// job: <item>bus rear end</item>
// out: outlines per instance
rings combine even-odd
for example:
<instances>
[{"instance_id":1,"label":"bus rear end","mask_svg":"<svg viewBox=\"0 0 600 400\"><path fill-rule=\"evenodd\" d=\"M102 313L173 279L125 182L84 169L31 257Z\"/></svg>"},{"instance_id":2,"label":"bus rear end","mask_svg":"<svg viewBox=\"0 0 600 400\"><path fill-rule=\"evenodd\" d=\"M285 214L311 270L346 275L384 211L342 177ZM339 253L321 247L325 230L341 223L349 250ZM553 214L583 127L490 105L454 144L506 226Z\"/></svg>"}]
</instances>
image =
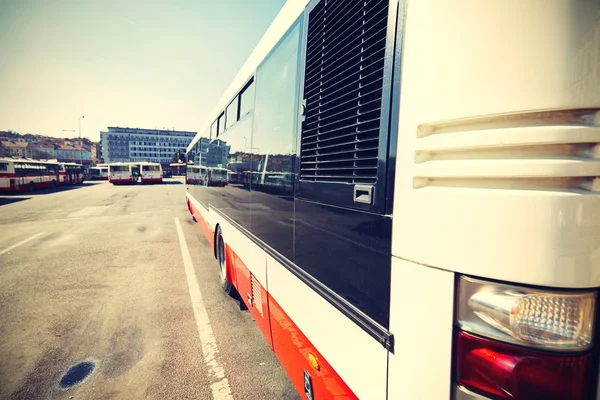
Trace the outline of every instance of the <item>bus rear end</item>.
<instances>
[{"instance_id":1,"label":"bus rear end","mask_svg":"<svg viewBox=\"0 0 600 400\"><path fill-rule=\"evenodd\" d=\"M218 186L223 187L228 185L228 178L227 169L222 168L218 168L208 168L208 186Z\"/></svg>"},{"instance_id":2,"label":"bus rear end","mask_svg":"<svg viewBox=\"0 0 600 400\"><path fill-rule=\"evenodd\" d=\"M162 183L163 179L163 174L162 169L160 164L156 163L145 163L141 165L141 183Z\"/></svg>"},{"instance_id":3,"label":"bus rear end","mask_svg":"<svg viewBox=\"0 0 600 400\"><path fill-rule=\"evenodd\" d=\"M109 167L109 182L113 184L130 184L134 182L133 172L131 165L127 164L111 164Z\"/></svg>"},{"instance_id":4,"label":"bus rear end","mask_svg":"<svg viewBox=\"0 0 600 400\"><path fill-rule=\"evenodd\" d=\"M10 159L0 159L0 191L17 191L18 189L16 174L15 172L14 161Z\"/></svg>"},{"instance_id":5,"label":"bus rear end","mask_svg":"<svg viewBox=\"0 0 600 400\"><path fill-rule=\"evenodd\" d=\"M391 119L398 128L392 245L390 331L394 333L395 351L389 358L388 399L598 399L598 289L600 281L600 7L599 1L514 1L436 0L409 3L400 17L404 37L394 89L401 93Z\"/></svg>"}]
</instances>

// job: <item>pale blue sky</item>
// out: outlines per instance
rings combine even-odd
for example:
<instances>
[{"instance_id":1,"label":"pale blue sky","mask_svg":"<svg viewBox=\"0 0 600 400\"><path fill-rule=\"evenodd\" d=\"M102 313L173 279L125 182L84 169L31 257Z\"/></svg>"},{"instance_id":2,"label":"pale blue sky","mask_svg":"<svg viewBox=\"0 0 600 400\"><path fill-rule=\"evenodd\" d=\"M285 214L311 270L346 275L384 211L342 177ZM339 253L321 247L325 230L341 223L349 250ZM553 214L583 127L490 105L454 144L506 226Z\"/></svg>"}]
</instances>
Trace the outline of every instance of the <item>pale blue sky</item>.
<instances>
[{"instance_id":1,"label":"pale blue sky","mask_svg":"<svg viewBox=\"0 0 600 400\"><path fill-rule=\"evenodd\" d=\"M0 129L45 134L52 136L71 136L62 129L77 129L77 119L83 114L82 135L98 141L100 131L113 126L199 130L218 99L286 1L284 0L0 0Z\"/></svg>"}]
</instances>

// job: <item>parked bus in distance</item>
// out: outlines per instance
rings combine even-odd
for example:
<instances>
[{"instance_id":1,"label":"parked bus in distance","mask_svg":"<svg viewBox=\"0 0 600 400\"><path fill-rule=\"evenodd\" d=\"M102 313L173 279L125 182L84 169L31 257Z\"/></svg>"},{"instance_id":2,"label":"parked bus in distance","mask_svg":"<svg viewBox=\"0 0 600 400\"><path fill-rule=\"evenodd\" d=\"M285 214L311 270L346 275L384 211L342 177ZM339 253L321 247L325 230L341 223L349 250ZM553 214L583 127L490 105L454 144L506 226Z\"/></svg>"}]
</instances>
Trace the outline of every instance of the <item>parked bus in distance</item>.
<instances>
[{"instance_id":1,"label":"parked bus in distance","mask_svg":"<svg viewBox=\"0 0 600 400\"><path fill-rule=\"evenodd\" d=\"M108 171L109 167L107 166L103 167L97 166L95 167L91 167L89 170L90 180L108 180Z\"/></svg>"},{"instance_id":2,"label":"parked bus in distance","mask_svg":"<svg viewBox=\"0 0 600 400\"><path fill-rule=\"evenodd\" d=\"M163 183L163 173L161 165L158 163L145 162L139 164L141 169L140 174L141 174L140 178L142 184L149 183Z\"/></svg>"},{"instance_id":3,"label":"parked bus in distance","mask_svg":"<svg viewBox=\"0 0 600 400\"><path fill-rule=\"evenodd\" d=\"M83 183L84 177L84 168L81 164L71 163L59 163L60 167L60 185L72 185L79 184Z\"/></svg>"},{"instance_id":4,"label":"parked bus in distance","mask_svg":"<svg viewBox=\"0 0 600 400\"><path fill-rule=\"evenodd\" d=\"M227 186L228 182L228 170L224 168L220 167L207 167L206 170L206 178L208 186L221 186L219 187Z\"/></svg>"},{"instance_id":5,"label":"parked bus in distance","mask_svg":"<svg viewBox=\"0 0 600 400\"><path fill-rule=\"evenodd\" d=\"M234 165L243 183L220 188L187 184L186 204L214 250L220 285L247 308L303 399L422 399L426 400L539 399L599 399L600 319L600 0L419 1L393 0L289 0L231 83L186 151L191 165Z\"/></svg>"},{"instance_id":6,"label":"parked bus in distance","mask_svg":"<svg viewBox=\"0 0 600 400\"><path fill-rule=\"evenodd\" d=\"M110 183L115 184L132 184L138 182L139 172L139 163L137 166L131 163L113 163L109 165L109 175L108 179Z\"/></svg>"},{"instance_id":7,"label":"parked bus in distance","mask_svg":"<svg viewBox=\"0 0 600 400\"><path fill-rule=\"evenodd\" d=\"M186 184L196 184L200 185L204 184L206 177L207 171L206 167L198 166L199 165L193 166L189 165L186 176Z\"/></svg>"},{"instance_id":8,"label":"parked bus in distance","mask_svg":"<svg viewBox=\"0 0 600 400\"><path fill-rule=\"evenodd\" d=\"M32 191L43 188L53 188L58 185L59 177L59 164L55 162L45 162L23 159L14 159L0 158L0 190L17 192L28 191Z\"/></svg>"}]
</instances>

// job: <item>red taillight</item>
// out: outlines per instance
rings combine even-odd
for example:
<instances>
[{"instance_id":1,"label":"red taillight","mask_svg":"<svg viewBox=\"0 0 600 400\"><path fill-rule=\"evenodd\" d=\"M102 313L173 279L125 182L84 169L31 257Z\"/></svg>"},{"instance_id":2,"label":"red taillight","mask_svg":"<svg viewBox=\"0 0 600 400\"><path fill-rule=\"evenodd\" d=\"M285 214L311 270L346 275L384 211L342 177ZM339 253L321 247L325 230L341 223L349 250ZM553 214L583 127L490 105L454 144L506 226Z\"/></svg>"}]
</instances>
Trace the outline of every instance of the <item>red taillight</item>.
<instances>
[{"instance_id":1,"label":"red taillight","mask_svg":"<svg viewBox=\"0 0 600 400\"><path fill-rule=\"evenodd\" d=\"M524 348L477 337L464 332L459 332L456 340L457 358L457 376L458 384L481 394L492 396L496 398L517 400L522 399L568 400L573 399L583 399L589 384L589 374L591 363L591 358L590 354L577 356L553 355L528 350Z\"/></svg>"}]
</instances>

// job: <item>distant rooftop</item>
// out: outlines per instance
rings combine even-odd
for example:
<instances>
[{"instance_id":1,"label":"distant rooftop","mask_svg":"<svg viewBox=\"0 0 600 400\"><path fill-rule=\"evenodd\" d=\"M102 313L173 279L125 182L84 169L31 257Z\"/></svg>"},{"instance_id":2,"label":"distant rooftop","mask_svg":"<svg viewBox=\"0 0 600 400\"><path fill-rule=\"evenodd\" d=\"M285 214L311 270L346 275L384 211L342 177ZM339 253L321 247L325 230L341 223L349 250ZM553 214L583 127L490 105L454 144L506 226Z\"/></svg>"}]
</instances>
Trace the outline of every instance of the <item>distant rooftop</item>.
<instances>
[{"instance_id":1,"label":"distant rooftop","mask_svg":"<svg viewBox=\"0 0 600 400\"><path fill-rule=\"evenodd\" d=\"M6 147L11 147L15 148L17 147L21 148L25 148L28 146L28 142L24 142L6 141L1 141L2 145Z\"/></svg>"},{"instance_id":2,"label":"distant rooftop","mask_svg":"<svg viewBox=\"0 0 600 400\"><path fill-rule=\"evenodd\" d=\"M58 147L59 149L70 150L85 150L85 149L79 146L75 146L69 145L59 144Z\"/></svg>"},{"instance_id":3,"label":"distant rooftop","mask_svg":"<svg viewBox=\"0 0 600 400\"><path fill-rule=\"evenodd\" d=\"M198 132L189 131L185 131L170 129L159 129L141 128L123 127L113 126L109 126L108 129L109 132L114 132L116 131L124 133L147 133L170 134L189 134L194 135Z\"/></svg>"}]
</instances>

